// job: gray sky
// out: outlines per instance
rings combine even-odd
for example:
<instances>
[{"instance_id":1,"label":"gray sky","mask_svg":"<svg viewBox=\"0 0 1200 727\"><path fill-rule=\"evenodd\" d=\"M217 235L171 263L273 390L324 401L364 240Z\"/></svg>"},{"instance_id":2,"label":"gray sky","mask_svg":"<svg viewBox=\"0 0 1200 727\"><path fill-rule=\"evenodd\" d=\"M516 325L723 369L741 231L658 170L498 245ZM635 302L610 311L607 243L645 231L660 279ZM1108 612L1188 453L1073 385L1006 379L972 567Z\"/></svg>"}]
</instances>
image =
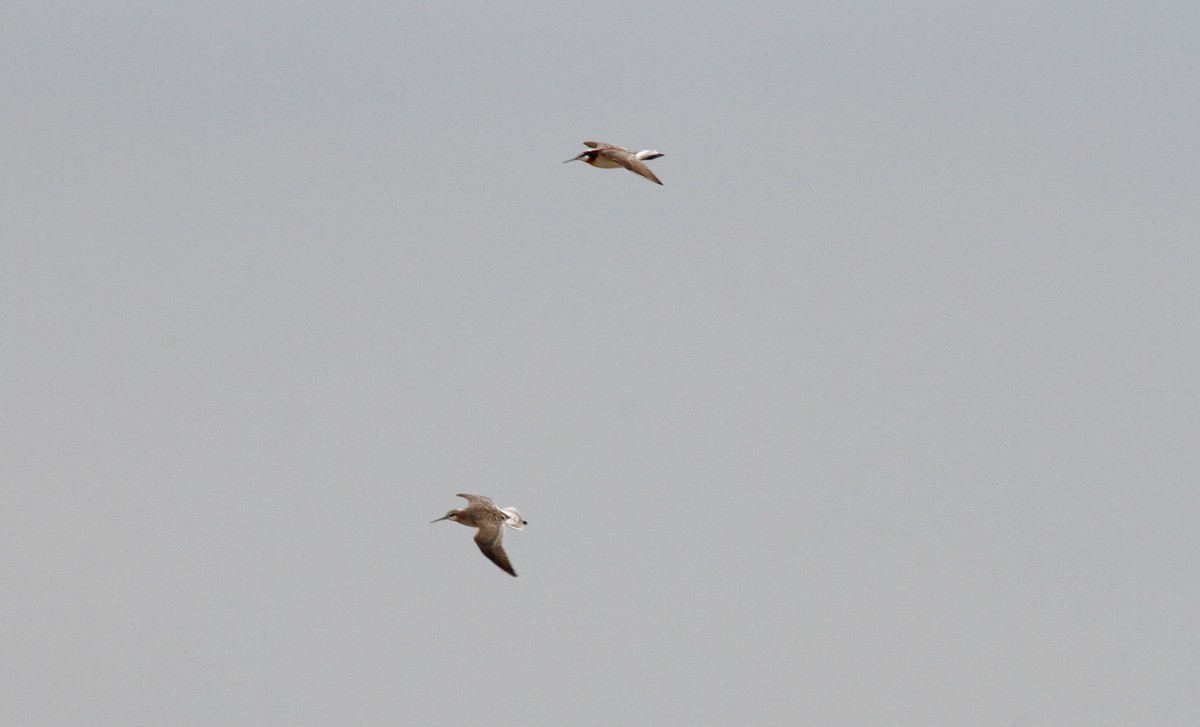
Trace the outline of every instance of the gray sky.
<instances>
[{"instance_id":1,"label":"gray sky","mask_svg":"<svg viewBox=\"0 0 1200 727\"><path fill-rule=\"evenodd\" d=\"M1194 725L1200 722L1200 436L1200 6L1193 2L927 3L467 3L10 3L0 10L0 192L0 574L3 578L0 725ZM457 506L461 490L520 507L530 527L505 539L519 578L508 577L478 554L465 527L428 521ZM587 138L665 152L651 164L663 188L628 173L564 164Z\"/></svg>"}]
</instances>

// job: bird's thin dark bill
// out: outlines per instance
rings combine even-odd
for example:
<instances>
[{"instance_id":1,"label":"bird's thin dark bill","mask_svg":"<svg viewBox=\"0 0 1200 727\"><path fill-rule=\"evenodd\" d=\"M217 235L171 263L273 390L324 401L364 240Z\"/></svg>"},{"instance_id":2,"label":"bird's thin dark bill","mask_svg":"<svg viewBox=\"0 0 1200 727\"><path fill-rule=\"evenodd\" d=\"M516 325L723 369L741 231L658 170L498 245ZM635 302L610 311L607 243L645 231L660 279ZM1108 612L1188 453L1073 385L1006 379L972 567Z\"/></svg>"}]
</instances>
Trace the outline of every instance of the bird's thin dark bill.
<instances>
[{"instance_id":1,"label":"bird's thin dark bill","mask_svg":"<svg viewBox=\"0 0 1200 727\"><path fill-rule=\"evenodd\" d=\"M568 163L571 161L575 161L580 160L580 157L574 157L576 158L569 159L563 162L564 163Z\"/></svg>"},{"instance_id":2,"label":"bird's thin dark bill","mask_svg":"<svg viewBox=\"0 0 1200 727\"><path fill-rule=\"evenodd\" d=\"M430 521L430 524L445 520L449 518L449 516L445 516L432 521Z\"/></svg>"}]
</instances>

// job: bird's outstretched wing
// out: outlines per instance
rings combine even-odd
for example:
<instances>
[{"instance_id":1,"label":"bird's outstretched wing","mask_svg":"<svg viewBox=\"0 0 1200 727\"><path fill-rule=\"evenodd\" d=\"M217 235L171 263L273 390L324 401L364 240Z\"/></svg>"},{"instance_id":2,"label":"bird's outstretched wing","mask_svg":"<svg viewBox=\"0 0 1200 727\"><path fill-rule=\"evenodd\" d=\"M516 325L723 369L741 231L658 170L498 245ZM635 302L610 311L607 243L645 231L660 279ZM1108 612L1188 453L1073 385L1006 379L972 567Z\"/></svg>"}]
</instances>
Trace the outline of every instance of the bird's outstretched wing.
<instances>
[{"instance_id":1,"label":"bird's outstretched wing","mask_svg":"<svg viewBox=\"0 0 1200 727\"><path fill-rule=\"evenodd\" d=\"M491 521L480 526L474 539L483 554L503 570L513 576L517 576L502 546L502 541L504 525L503 521Z\"/></svg>"},{"instance_id":2,"label":"bird's outstretched wing","mask_svg":"<svg viewBox=\"0 0 1200 727\"><path fill-rule=\"evenodd\" d=\"M614 150L605 150L600 153L629 170L660 185L663 184L654 174L645 163L640 160L632 153L625 150L618 151Z\"/></svg>"},{"instance_id":3,"label":"bird's outstretched wing","mask_svg":"<svg viewBox=\"0 0 1200 727\"><path fill-rule=\"evenodd\" d=\"M470 505L482 504L482 505L495 507L494 501L490 498L471 494L459 493L456 496L466 499Z\"/></svg>"},{"instance_id":4,"label":"bird's outstretched wing","mask_svg":"<svg viewBox=\"0 0 1200 727\"><path fill-rule=\"evenodd\" d=\"M616 145L602 142L590 141L586 141L582 143L588 147L593 149L622 151L631 153L629 149Z\"/></svg>"}]
</instances>

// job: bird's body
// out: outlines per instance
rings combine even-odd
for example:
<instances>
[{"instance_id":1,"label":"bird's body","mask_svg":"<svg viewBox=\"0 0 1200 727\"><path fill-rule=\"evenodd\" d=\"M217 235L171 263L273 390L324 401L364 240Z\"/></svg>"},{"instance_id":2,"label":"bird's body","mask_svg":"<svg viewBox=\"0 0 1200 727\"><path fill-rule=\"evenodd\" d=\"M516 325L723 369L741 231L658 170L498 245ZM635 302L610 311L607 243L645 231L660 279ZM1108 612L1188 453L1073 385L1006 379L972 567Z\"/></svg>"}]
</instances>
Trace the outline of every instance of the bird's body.
<instances>
[{"instance_id":1,"label":"bird's body","mask_svg":"<svg viewBox=\"0 0 1200 727\"><path fill-rule=\"evenodd\" d=\"M660 185L663 184L643 161L658 158L665 155L655 150L644 150L635 152L619 146L601 142L585 141L584 145L591 149L565 162L576 161L582 161L598 168L608 169L622 167Z\"/></svg>"},{"instance_id":2,"label":"bird's body","mask_svg":"<svg viewBox=\"0 0 1200 727\"><path fill-rule=\"evenodd\" d=\"M503 570L513 576L517 576L502 546L502 540L505 525L521 531L526 523L516 508L498 508L490 498L469 494L461 493L456 496L466 499L468 503L465 508L450 511L445 516L434 521L449 520L472 527L479 528L474 540L483 554Z\"/></svg>"}]
</instances>

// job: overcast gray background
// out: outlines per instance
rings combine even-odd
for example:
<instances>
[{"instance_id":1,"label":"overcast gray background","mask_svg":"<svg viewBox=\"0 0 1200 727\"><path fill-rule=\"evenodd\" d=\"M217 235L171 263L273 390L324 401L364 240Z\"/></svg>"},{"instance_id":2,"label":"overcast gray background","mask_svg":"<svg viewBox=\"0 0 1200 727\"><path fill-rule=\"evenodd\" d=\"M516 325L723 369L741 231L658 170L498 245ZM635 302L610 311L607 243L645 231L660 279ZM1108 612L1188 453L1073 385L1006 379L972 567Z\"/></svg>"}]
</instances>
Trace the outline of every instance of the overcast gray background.
<instances>
[{"instance_id":1,"label":"overcast gray background","mask_svg":"<svg viewBox=\"0 0 1200 727\"><path fill-rule=\"evenodd\" d=\"M1193 2L917 3L690 2L385 2L381 3L13 3L0 10L2 438L0 725L1194 725L1200 723L1200 335L1200 6ZM505 538L517 580L483 559L463 526L427 522L459 504L461 490L520 507L531 525ZM563 164L587 138L660 151L661 188L626 172Z\"/></svg>"}]
</instances>

